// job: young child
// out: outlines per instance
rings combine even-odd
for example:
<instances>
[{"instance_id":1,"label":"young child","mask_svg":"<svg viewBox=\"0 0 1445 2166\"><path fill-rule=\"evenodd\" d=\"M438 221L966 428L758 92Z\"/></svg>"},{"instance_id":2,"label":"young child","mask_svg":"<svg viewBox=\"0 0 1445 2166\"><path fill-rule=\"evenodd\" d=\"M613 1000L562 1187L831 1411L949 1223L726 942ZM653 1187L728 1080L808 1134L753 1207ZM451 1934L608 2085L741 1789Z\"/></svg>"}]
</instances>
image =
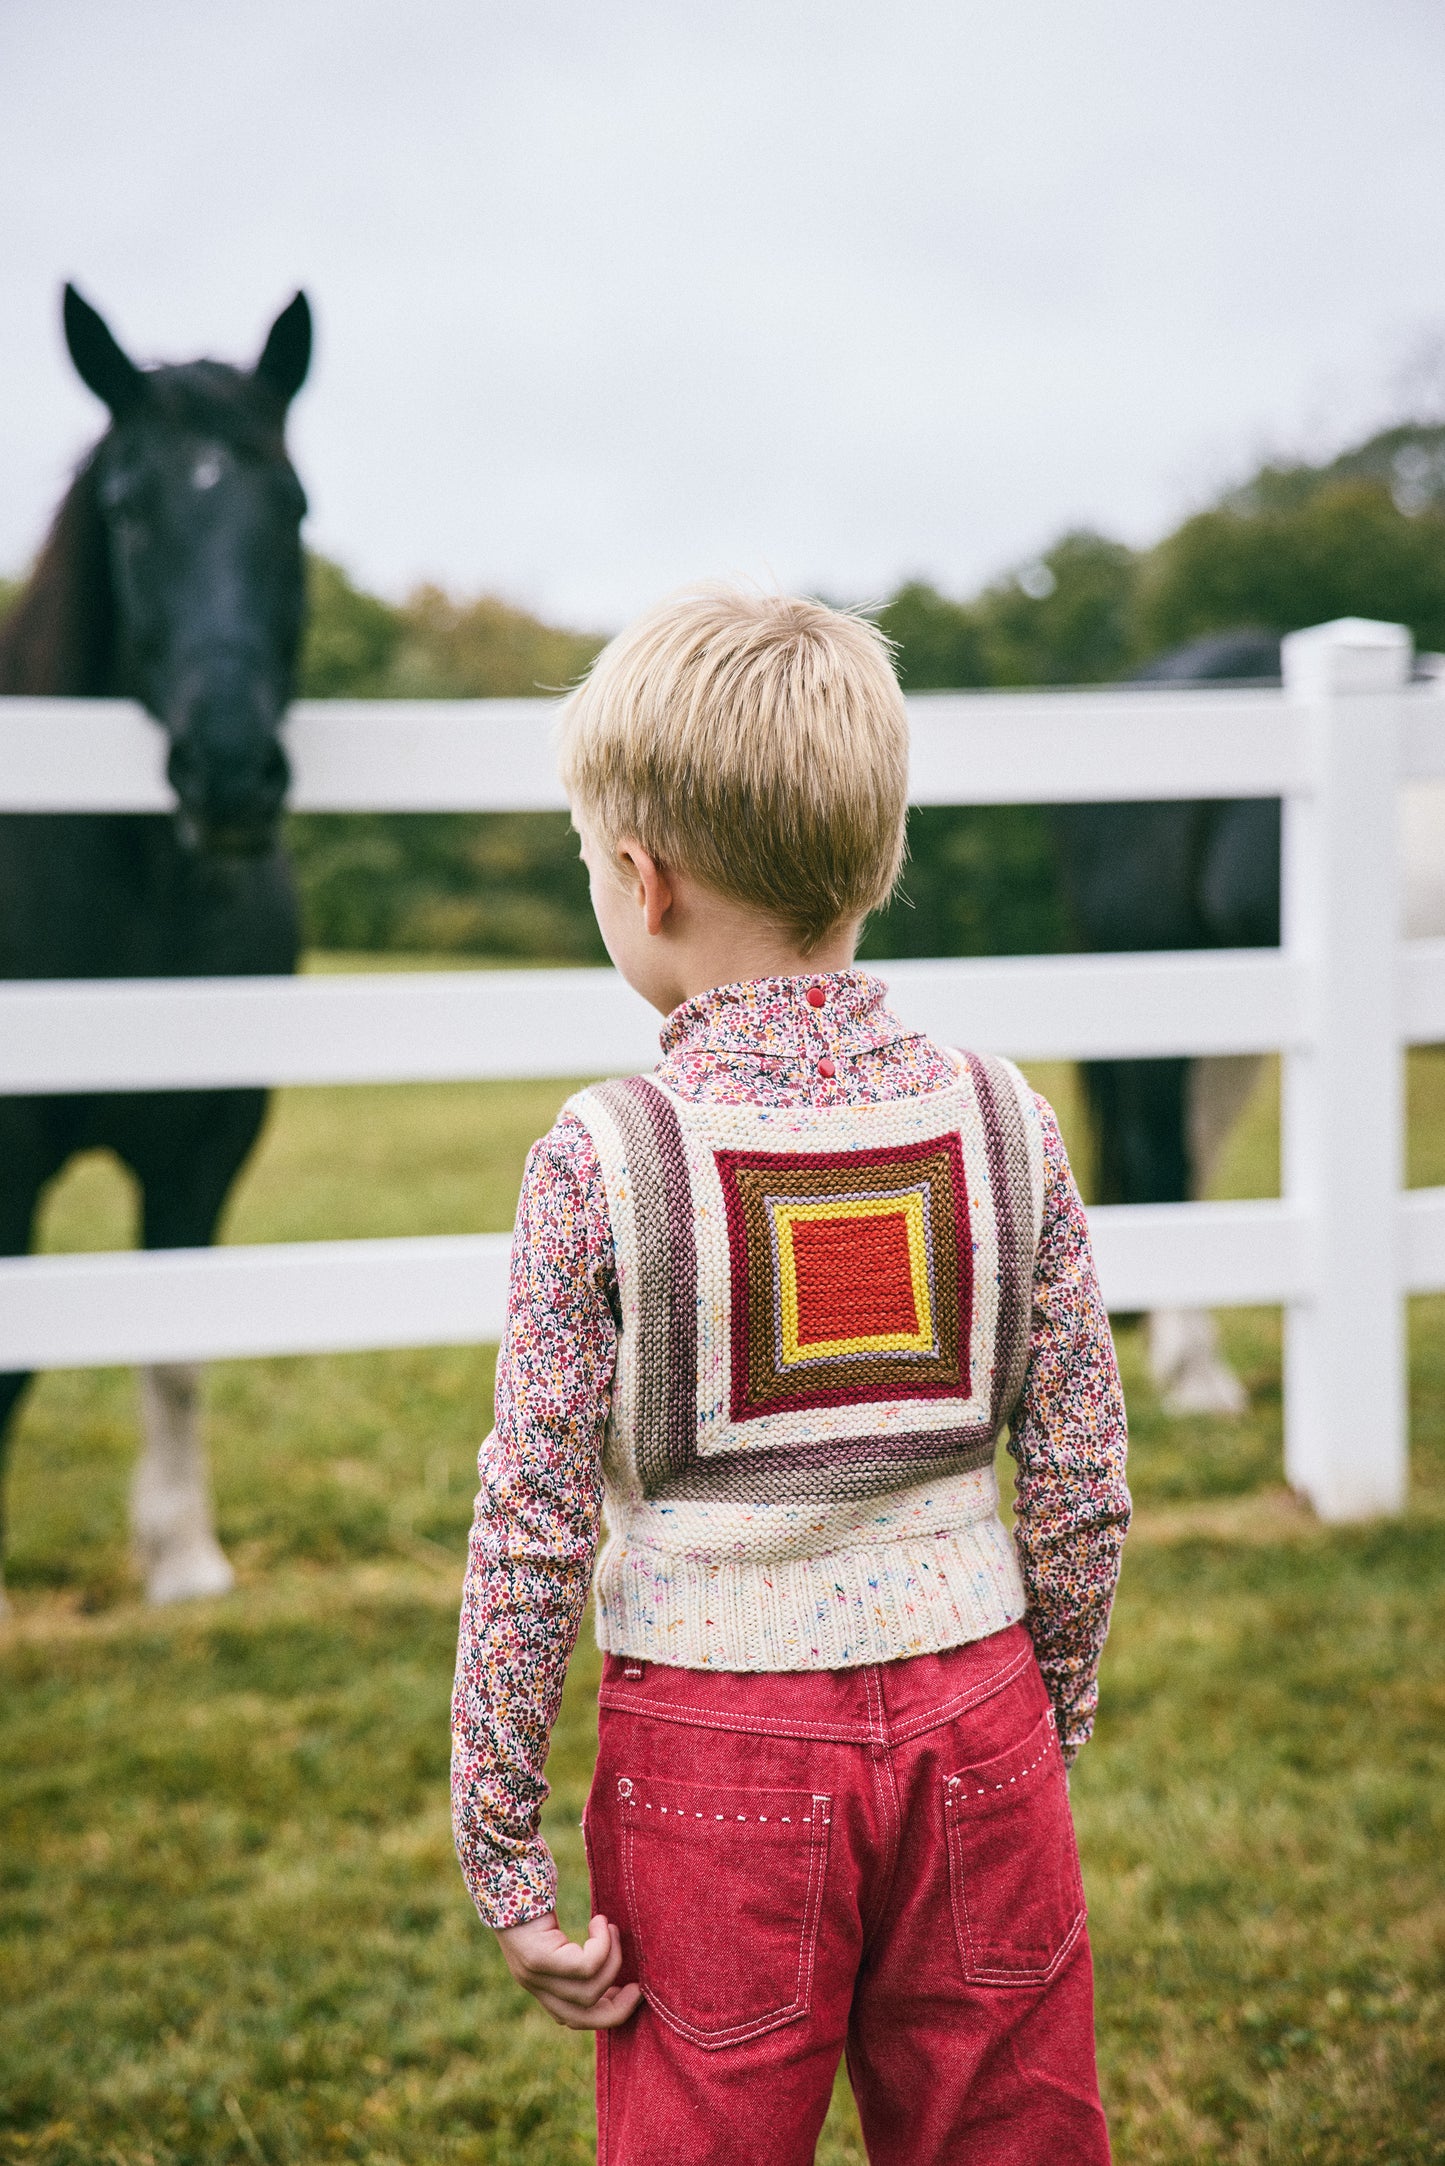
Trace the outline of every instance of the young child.
<instances>
[{"instance_id":1,"label":"young child","mask_svg":"<svg viewBox=\"0 0 1445 2166\"><path fill-rule=\"evenodd\" d=\"M494 1431L482 1451L454 1697L454 1819L463 1872L514 1976L560 2024L598 2031L599 2160L606 2166L800 2166L811 2160L844 2050L871 2160L894 2166L1093 2166L1110 2155L1095 2075L1091 1967L1065 1770L1087 1738L1127 1514L1124 1408L1080 1203L1051 1111L1006 1061L943 1049L894 1020L877 980L851 967L862 920L892 892L904 850L908 725L884 641L868 623L810 602L711 590L669 602L608 646L563 713L562 766L605 944L623 977L667 1017L656 1070L578 1093L529 1157L519 1208ZM555 1867L537 1831L547 1743L591 1579L604 1661L598 1761L585 1821L594 1914L585 1945L569 1943L554 1918ZM999 1520L994 1452L1004 1432L1018 1468L1015 1539Z\"/></svg>"}]
</instances>

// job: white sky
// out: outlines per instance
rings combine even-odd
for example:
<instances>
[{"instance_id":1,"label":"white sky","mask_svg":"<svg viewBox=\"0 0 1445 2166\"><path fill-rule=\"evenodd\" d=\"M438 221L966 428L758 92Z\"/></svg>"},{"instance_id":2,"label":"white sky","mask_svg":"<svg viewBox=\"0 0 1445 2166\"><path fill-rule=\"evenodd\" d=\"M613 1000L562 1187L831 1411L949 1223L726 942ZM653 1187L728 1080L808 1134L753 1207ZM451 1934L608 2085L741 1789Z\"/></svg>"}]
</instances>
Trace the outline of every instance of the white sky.
<instances>
[{"instance_id":1,"label":"white sky","mask_svg":"<svg viewBox=\"0 0 1445 2166\"><path fill-rule=\"evenodd\" d=\"M70 374L58 333L59 281L72 275L138 358L251 357L277 307L304 283L319 316L318 365L295 411L293 447L313 502L311 540L389 593L425 577L504 593L563 620L607 626L683 580L736 573L869 598L917 571L965 591L1080 521L1146 541L1267 448L1330 448L1388 417L1401 357L1445 319L1445 4L1420 0L709 0L4 0L0 10L0 568L23 565L101 411Z\"/></svg>"}]
</instances>

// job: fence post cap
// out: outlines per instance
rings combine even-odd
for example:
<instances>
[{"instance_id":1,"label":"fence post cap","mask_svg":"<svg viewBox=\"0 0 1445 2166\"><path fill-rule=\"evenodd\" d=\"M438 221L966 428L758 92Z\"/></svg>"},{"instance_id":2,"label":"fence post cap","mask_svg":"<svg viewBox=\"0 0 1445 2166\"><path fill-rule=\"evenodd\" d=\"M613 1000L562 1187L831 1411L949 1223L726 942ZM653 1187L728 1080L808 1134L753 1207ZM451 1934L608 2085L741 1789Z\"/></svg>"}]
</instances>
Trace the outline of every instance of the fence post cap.
<instances>
[{"instance_id":1,"label":"fence post cap","mask_svg":"<svg viewBox=\"0 0 1445 2166\"><path fill-rule=\"evenodd\" d=\"M1355 693L1371 693L1398 689L1410 680L1414 641L1408 627L1398 624L1349 616L1286 635L1282 643L1282 671L1285 688L1294 696L1308 698Z\"/></svg>"}]
</instances>

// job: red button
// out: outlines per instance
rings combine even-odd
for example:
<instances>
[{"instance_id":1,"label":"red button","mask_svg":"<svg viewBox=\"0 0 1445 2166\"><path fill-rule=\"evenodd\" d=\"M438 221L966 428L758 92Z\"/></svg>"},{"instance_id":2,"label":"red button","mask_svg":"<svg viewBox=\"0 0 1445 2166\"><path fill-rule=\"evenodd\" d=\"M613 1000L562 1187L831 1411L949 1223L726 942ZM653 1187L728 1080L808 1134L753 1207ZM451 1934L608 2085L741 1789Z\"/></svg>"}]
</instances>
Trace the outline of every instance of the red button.
<instances>
[{"instance_id":1,"label":"red button","mask_svg":"<svg viewBox=\"0 0 1445 2166\"><path fill-rule=\"evenodd\" d=\"M826 995L822 987L812 986L807 989L805 997L809 1005L816 1009L821 1008L825 1003Z\"/></svg>"},{"instance_id":2,"label":"red button","mask_svg":"<svg viewBox=\"0 0 1445 2166\"><path fill-rule=\"evenodd\" d=\"M818 1063L818 1073L825 1078L832 1078L835 1073L835 1065L831 1057L824 1055Z\"/></svg>"}]
</instances>

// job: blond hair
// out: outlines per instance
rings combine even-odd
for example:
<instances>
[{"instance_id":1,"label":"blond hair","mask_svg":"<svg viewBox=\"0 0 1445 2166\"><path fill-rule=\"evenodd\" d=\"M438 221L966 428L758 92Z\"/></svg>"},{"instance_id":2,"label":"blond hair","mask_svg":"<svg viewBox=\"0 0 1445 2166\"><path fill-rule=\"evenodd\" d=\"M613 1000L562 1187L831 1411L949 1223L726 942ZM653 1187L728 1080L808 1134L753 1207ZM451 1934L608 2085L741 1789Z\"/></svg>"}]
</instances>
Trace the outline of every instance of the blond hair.
<instances>
[{"instance_id":1,"label":"blond hair","mask_svg":"<svg viewBox=\"0 0 1445 2166\"><path fill-rule=\"evenodd\" d=\"M609 849L631 836L662 864L677 866L717 892L769 915L795 932L806 952L841 922L860 917L888 900L904 854L907 795L907 719L886 640L867 619L806 600L709 587L669 599L611 641L563 707L559 733L561 775L577 816Z\"/></svg>"}]
</instances>

